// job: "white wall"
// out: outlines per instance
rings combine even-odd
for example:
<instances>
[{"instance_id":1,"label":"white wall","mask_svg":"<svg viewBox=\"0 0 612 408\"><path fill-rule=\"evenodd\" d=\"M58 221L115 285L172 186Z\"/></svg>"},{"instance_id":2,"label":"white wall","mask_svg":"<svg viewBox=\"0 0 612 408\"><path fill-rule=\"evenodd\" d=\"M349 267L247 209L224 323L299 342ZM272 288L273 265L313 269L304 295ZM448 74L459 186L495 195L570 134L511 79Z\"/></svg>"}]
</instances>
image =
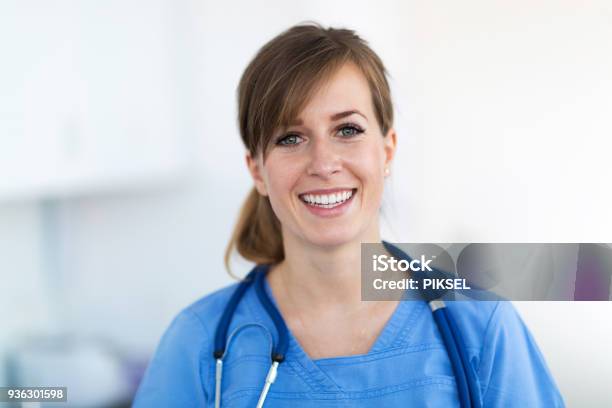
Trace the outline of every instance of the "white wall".
<instances>
[{"instance_id":1,"label":"white wall","mask_svg":"<svg viewBox=\"0 0 612 408\"><path fill-rule=\"evenodd\" d=\"M612 337L612 325L609 320L612 313L612 302L513 302L534 336L553 374L568 407L608 407L611 401L609 386L612 377L612 364L610 364L610 341Z\"/></svg>"},{"instance_id":2,"label":"white wall","mask_svg":"<svg viewBox=\"0 0 612 408\"><path fill-rule=\"evenodd\" d=\"M145 190L96 193L96 189L61 201L59 215L64 246L62 276L66 284L64 322L75 331L110 336L128 350L152 350L175 312L207 292L231 282L222 266L222 254L240 205L250 185L236 125L235 90L240 74L259 46L288 26L306 19L353 28L363 35L386 63L392 76L399 144L385 209L392 222L387 233L389 240L431 242L610 242L612 194L605 186L612 177L612 168L608 161L612 88L612 11L609 3L544 1L492 2L472 0L465 2L369 1L289 3L271 0L265 7L255 2L213 2L192 0L158 5L168 16L176 75L176 106L180 107L178 136L189 148L190 172L178 182L166 182ZM611 303L521 303L517 307L537 338L569 406L609 406L612 356L605 348L612 343ZM0 206L0 263L15 267L0 271L1 277L15 285L19 276L32 275L29 299L38 299L45 268L39 259L39 210L35 203ZM98 27L101 36L111 29L103 24ZM147 6L141 2L134 2L131 10ZM124 2L112 4L118 14Z\"/></svg>"}]
</instances>

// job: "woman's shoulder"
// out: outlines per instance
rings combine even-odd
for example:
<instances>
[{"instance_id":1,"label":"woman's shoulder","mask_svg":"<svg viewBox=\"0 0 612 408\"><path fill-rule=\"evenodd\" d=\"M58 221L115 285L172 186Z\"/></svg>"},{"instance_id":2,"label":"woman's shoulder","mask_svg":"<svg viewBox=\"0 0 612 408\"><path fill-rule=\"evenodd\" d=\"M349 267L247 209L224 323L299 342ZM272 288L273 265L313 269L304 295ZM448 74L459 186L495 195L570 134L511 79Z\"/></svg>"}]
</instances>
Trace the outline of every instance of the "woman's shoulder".
<instances>
[{"instance_id":1,"label":"woman's shoulder","mask_svg":"<svg viewBox=\"0 0 612 408\"><path fill-rule=\"evenodd\" d=\"M208 316L212 313L222 311L239 284L240 283L236 282L213 291L201 297L184 308L184 311L188 311L197 315L201 315Z\"/></svg>"},{"instance_id":2,"label":"woman's shoulder","mask_svg":"<svg viewBox=\"0 0 612 408\"><path fill-rule=\"evenodd\" d=\"M236 289L239 283L233 283L209 293L205 295L183 308L176 316L173 320L184 320L186 323L191 322L190 324L201 325L208 337L214 336L214 329L230 298Z\"/></svg>"},{"instance_id":3,"label":"woman's shoulder","mask_svg":"<svg viewBox=\"0 0 612 408\"><path fill-rule=\"evenodd\" d=\"M484 406L499 406L501 401L513 401L516 406L540 406L563 407L564 403L553 377L535 340L523 320L510 301L458 301L447 303L452 316L457 322L466 347L470 348L475 357L472 361L482 387Z\"/></svg>"},{"instance_id":4,"label":"woman's shoulder","mask_svg":"<svg viewBox=\"0 0 612 408\"><path fill-rule=\"evenodd\" d=\"M447 309L461 332L467 347L481 348L484 340L494 331L496 331L502 326L522 326L523 322L510 301L461 301L446 302Z\"/></svg>"},{"instance_id":5,"label":"woman's shoulder","mask_svg":"<svg viewBox=\"0 0 612 408\"><path fill-rule=\"evenodd\" d=\"M216 290L210 293L205 295L184 307L176 313L163 333L157 348L157 352L165 348L172 349L182 348L183 349L194 348L193 352L196 353L208 348L212 347L216 327L219 320L228 301L238 284L239 283L235 283Z\"/></svg>"},{"instance_id":6,"label":"woman's shoulder","mask_svg":"<svg viewBox=\"0 0 612 408\"><path fill-rule=\"evenodd\" d=\"M151 359L135 399L133 407L166 406L203 406L209 398L207 385L210 381L210 361L212 357L212 343L214 339L214 330L224 307L237 285L233 284L217 290L200 298L182 309L174 318L163 334L154 354Z\"/></svg>"}]
</instances>

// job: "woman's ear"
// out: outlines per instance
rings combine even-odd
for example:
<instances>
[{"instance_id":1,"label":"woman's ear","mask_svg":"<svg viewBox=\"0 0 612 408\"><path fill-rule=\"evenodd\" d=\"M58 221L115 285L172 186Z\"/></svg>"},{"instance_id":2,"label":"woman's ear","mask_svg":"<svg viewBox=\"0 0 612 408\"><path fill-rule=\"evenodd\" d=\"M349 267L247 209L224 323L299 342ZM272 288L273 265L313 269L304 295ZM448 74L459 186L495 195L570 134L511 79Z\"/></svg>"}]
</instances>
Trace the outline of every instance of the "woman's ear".
<instances>
[{"instance_id":1,"label":"woman's ear","mask_svg":"<svg viewBox=\"0 0 612 408\"><path fill-rule=\"evenodd\" d=\"M384 144L385 160L385 168L389 169L395 154L396 148L397 138L395 130L391 127L383 139Z\"/></svg>"},{"instance_id":2,"label":"woman's ear","mask_svg":"<svg viewBox=\"0 0 612 408\"><path fill-rule=\"evenodd\" d=\"M263 196L267 196L267 191L261 170L263 166L262 163L261 154L257 157L253 157L250 152L246 152L246 160L247 166L252 177L256 188L259 193Z\"/></svg>"}]
</instances>

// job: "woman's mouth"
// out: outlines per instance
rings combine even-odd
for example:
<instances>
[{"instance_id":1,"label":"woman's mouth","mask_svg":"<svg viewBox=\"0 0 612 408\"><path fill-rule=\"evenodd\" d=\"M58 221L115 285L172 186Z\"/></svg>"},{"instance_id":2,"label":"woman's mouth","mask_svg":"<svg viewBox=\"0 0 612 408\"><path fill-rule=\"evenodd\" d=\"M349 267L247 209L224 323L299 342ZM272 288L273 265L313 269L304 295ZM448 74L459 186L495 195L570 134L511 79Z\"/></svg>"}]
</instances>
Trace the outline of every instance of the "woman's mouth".
<instances>
[{"instance_id":1,"label":"woman's mouth","mask_svg":"<svg viewBox=\"0 0 612 408\"><path fill-rule=\"evenodd\" d=\"M342 214L352 200L358 189L354 188L352 189L339 189L323 192L318 192L304 193L299 195L300 199L313 214L325 217L336 216Z\"/></svg>"}]
</instances>

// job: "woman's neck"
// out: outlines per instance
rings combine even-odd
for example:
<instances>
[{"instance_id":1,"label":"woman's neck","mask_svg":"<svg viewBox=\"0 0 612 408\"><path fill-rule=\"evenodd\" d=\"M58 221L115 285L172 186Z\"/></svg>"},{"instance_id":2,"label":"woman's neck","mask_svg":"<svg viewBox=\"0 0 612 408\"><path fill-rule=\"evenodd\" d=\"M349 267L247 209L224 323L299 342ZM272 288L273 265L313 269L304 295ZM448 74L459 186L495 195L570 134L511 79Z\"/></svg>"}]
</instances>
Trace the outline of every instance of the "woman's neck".
<instances>
[{"instance_id":1,"label":"woman's neck","mask_svg":"<svg viewBox=\"0 0 612 408\"><path fill-rule=\"evenodd\" d=\"M325 310L330 307L339 307L349 309L362 306L361 295L361 242L380 242L380 232L376 229L357 240L350 241L333 247L322 247L305 243L290 234L284 235L285 260L272 268L269 279L271 285L283 290L283 295L291 297L291 301L298 307L303 308L309 307L313 312L318 309Z\"/></svg>"},{"instance_id":2,"label":"woman's neck","mask_svg":"<svg viewBox=\"0 0 612 408\"><path fill-rule=\"evenodd\" d=\"M284 234L285 260L272 267L268 275L269 282L280 311L287 325L307 355L315 359L368 353L396 308L398 302L388 302L384 301L370 302L361 300L361 242L380 242L380 237L377 229L372 228L370 234L362 234L359 239L333 247L316 247L301 241L294 241L288 234Z\"/></svg>"}]
</instances>

